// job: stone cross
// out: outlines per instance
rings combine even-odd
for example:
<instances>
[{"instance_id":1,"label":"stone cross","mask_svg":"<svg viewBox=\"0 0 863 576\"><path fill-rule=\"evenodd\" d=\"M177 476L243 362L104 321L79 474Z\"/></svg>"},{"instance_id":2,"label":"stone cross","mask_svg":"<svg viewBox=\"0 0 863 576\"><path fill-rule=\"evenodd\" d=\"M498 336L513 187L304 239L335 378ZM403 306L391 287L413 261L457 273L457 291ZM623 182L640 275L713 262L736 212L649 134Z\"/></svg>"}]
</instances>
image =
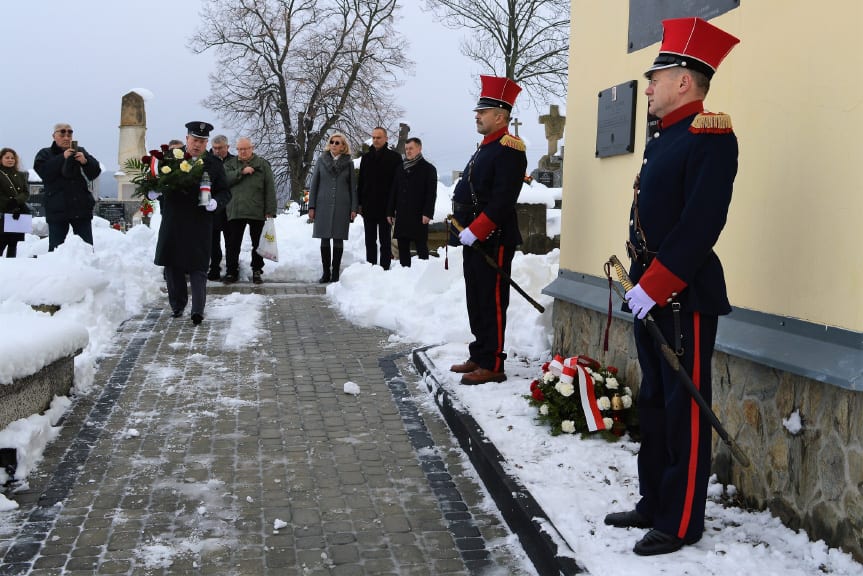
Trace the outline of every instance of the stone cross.
<instances>
[{"instance_id":1,"label":"stone cross","mask_svg":"<svg viewBox=\"0 0 863 576\"><path fill-rule=\"evenodd\" d=\"M550 105L550 109L548 114L539 116L539 122L545 125L545 135L548 141L548 156L550 160L557 152L558 146L558 142L563 136L566 117L559 114L559 109L558 105Z\"/></svg>"},{"instance_id":2,"label":"stone cross","mask_svg":"<svg viewBox=\"0 0 863 576\"><path fill-rule=\"evenodd\" d=\"M523 123L519 121L517 117L510 123L514 126L514 134L517 138L519 136L518 129L520 125L523 125Z\"/></svg>"}]
</instances>

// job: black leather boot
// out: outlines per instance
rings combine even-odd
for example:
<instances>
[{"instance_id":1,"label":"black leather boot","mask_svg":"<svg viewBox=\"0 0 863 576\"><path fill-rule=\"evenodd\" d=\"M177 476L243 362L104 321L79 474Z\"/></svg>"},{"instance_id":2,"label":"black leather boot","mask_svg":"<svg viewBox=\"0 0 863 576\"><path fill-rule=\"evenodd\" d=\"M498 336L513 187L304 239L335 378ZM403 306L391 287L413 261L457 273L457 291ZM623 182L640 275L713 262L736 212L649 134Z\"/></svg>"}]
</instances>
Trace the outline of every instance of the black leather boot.
<instances>
[{"instance_id":1,"label":"black leather boot","mask_svg":"<svg viewBox=\"0 0 863 576\"><path fill-rule=\"evenodd\" d=\"M330 270L331 262L331 254L329 246L325 247L321 246L321 258L323 270L323 274L319 280L319 283L327 283L331 281L331 274Z\"/></svg>"},{"instance_id":2,"label":"black leather boot","mask_svg":"<svg viewBox=\"0 0 863 576\"><path fill-rule=\"evenodd\" d=\"M332 275L331 277L333 282L339 281L340 265L343 253L343 247L333 247L332 270Z\"/></svg>"}]
</instances>

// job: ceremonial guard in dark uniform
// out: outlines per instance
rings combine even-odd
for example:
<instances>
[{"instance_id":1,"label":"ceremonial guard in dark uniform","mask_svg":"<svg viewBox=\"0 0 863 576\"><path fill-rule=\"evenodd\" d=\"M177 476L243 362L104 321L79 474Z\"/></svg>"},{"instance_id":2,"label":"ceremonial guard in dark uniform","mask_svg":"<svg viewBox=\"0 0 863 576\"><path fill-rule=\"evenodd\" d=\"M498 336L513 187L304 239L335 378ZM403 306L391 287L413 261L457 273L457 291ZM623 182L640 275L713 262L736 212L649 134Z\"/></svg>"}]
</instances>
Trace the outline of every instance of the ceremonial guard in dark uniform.
<instances>
[{"instance_id":1,"label":"ceremonial guard in dark uniform","mask_svg":"<svg viewBox=\"0 0 863 576\"><path fill-rule=\"evenodd\" d=\"M725 224L737 169L738 147L729 116L704 112L703 101L716 68L739 40L698 17L664 20L664 36L659 55L647 73L648 112L660 120L646 145L642 167L636 182L630 220L629 254L632 261L630 275L636 286L626 294L627 305L638 320L650 313L708 405L711 401L711 361L719 316L731 312L721 264L713 249ZM703 537L705 503L711 460L711 426L641 322L635 321L635 337L642 377L638 403L642 440L638 463L641 498L634 511L609 514L604 521L613 526L652 528L633 548L638 555L670 553Z\"/></svg>"},{"instance_id":2,"label":"ceremonial guard in dark uniform","mask_svg":"<svg viewBox=\"0 0 863 576\"><path fill-rule=\"evenodd\" d=\"M451 371L464 374L460 383L469 385L503 381L507 378L504 369L504 339L510 290L508 281L484 259L482 252L490 256L501 270L509 276L516 246L522 241L517 222L516 203L523 184L527 162L524 142L508 133L510 113L521 88L511 79L481 75L482 87L481 97L475 109L478 132L486 137L468 163L453 193L453 217L464 229L457 237L451 236L451 243L464 245L463 262L467 308L471 330L475 339L469 346L470 357L466 362L452 366Z\"/></svg>"}]
</instances>

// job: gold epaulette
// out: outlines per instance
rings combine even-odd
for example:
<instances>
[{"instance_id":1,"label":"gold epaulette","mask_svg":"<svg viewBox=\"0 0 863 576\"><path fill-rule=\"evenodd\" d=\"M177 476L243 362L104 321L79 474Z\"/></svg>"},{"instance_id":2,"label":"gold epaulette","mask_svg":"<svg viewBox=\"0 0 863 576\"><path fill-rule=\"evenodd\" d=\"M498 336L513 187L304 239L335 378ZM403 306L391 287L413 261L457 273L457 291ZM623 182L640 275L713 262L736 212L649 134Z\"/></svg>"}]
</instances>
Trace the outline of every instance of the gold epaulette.
<instances>
[{"instance_id":1,"label":"gold epaulette","mask_svg":"<svg viewBox=\"0 0 863 576\"><path fill-rule=\"evenodd\" d=\"M689 128L690 132L696 134L723 134L732 133L733 131L730 115L722 113L716 113L702 112L695 117Z\"/></svg>"},{"instance_id":2,"label":"gold epaulette","mask_svg":"<svg viewBox=\"0 0 863 576\"><path fill-rule=\"evenodd\" d=\"M505 134L500 141L503 146L511 147L512 148L523 152L526 151L526 145L519 137L508 134Z\"/></svg>"}]
</instances>

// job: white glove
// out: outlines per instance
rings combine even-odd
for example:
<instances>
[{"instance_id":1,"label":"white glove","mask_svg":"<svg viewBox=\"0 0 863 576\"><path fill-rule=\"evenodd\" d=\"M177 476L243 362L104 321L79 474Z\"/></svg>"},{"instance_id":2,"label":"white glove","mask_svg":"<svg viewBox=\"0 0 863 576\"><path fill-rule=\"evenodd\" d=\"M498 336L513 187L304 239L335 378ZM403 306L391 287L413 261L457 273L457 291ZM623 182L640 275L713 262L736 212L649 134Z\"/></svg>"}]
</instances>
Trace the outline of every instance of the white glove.
<instances>
[{"instance_id":1,"label":"white glove","mask_svg":"<svg viewBox=\"0 0 863 576\"><path fill-rule=\"evenodd\" d=\"M649 312L652 307L657 303L649 297L642 287L638 284L629 291L625 293L625 298L629 307L633 314L637 319L643 319Z\"/></svg>"},{"instance_id":2,"label":"white glove","mask_svg":"<svg viewBox=\"0 0 863 576\"><path fill-rule=\"evenodd\" d=\"M147 198L151 201L155 201L161 194L154 190L152 190L147 193Z\"/></svg>"},{"instance_id":3,"label":"white glove","mask_svg":"<svg viewBox=\"0 0 863 576\"><path fill-rule=\"evenodd\" d=\"M215 199L211 198L208 202L206 206L206 210L209 212L215 211L217 207L217 202Z\"/></svg>"},{"instance_id":4,"label":"white glove","mask_svg":"<svg viewBox=\"0 0 863 576\"><path fill-rule=\"evenodd\" d=\"M464 245L470 246L477 241L477 238L469 227L463 229L459 234L459 238L460 242Z\"/></svg>"}]
</instances>

